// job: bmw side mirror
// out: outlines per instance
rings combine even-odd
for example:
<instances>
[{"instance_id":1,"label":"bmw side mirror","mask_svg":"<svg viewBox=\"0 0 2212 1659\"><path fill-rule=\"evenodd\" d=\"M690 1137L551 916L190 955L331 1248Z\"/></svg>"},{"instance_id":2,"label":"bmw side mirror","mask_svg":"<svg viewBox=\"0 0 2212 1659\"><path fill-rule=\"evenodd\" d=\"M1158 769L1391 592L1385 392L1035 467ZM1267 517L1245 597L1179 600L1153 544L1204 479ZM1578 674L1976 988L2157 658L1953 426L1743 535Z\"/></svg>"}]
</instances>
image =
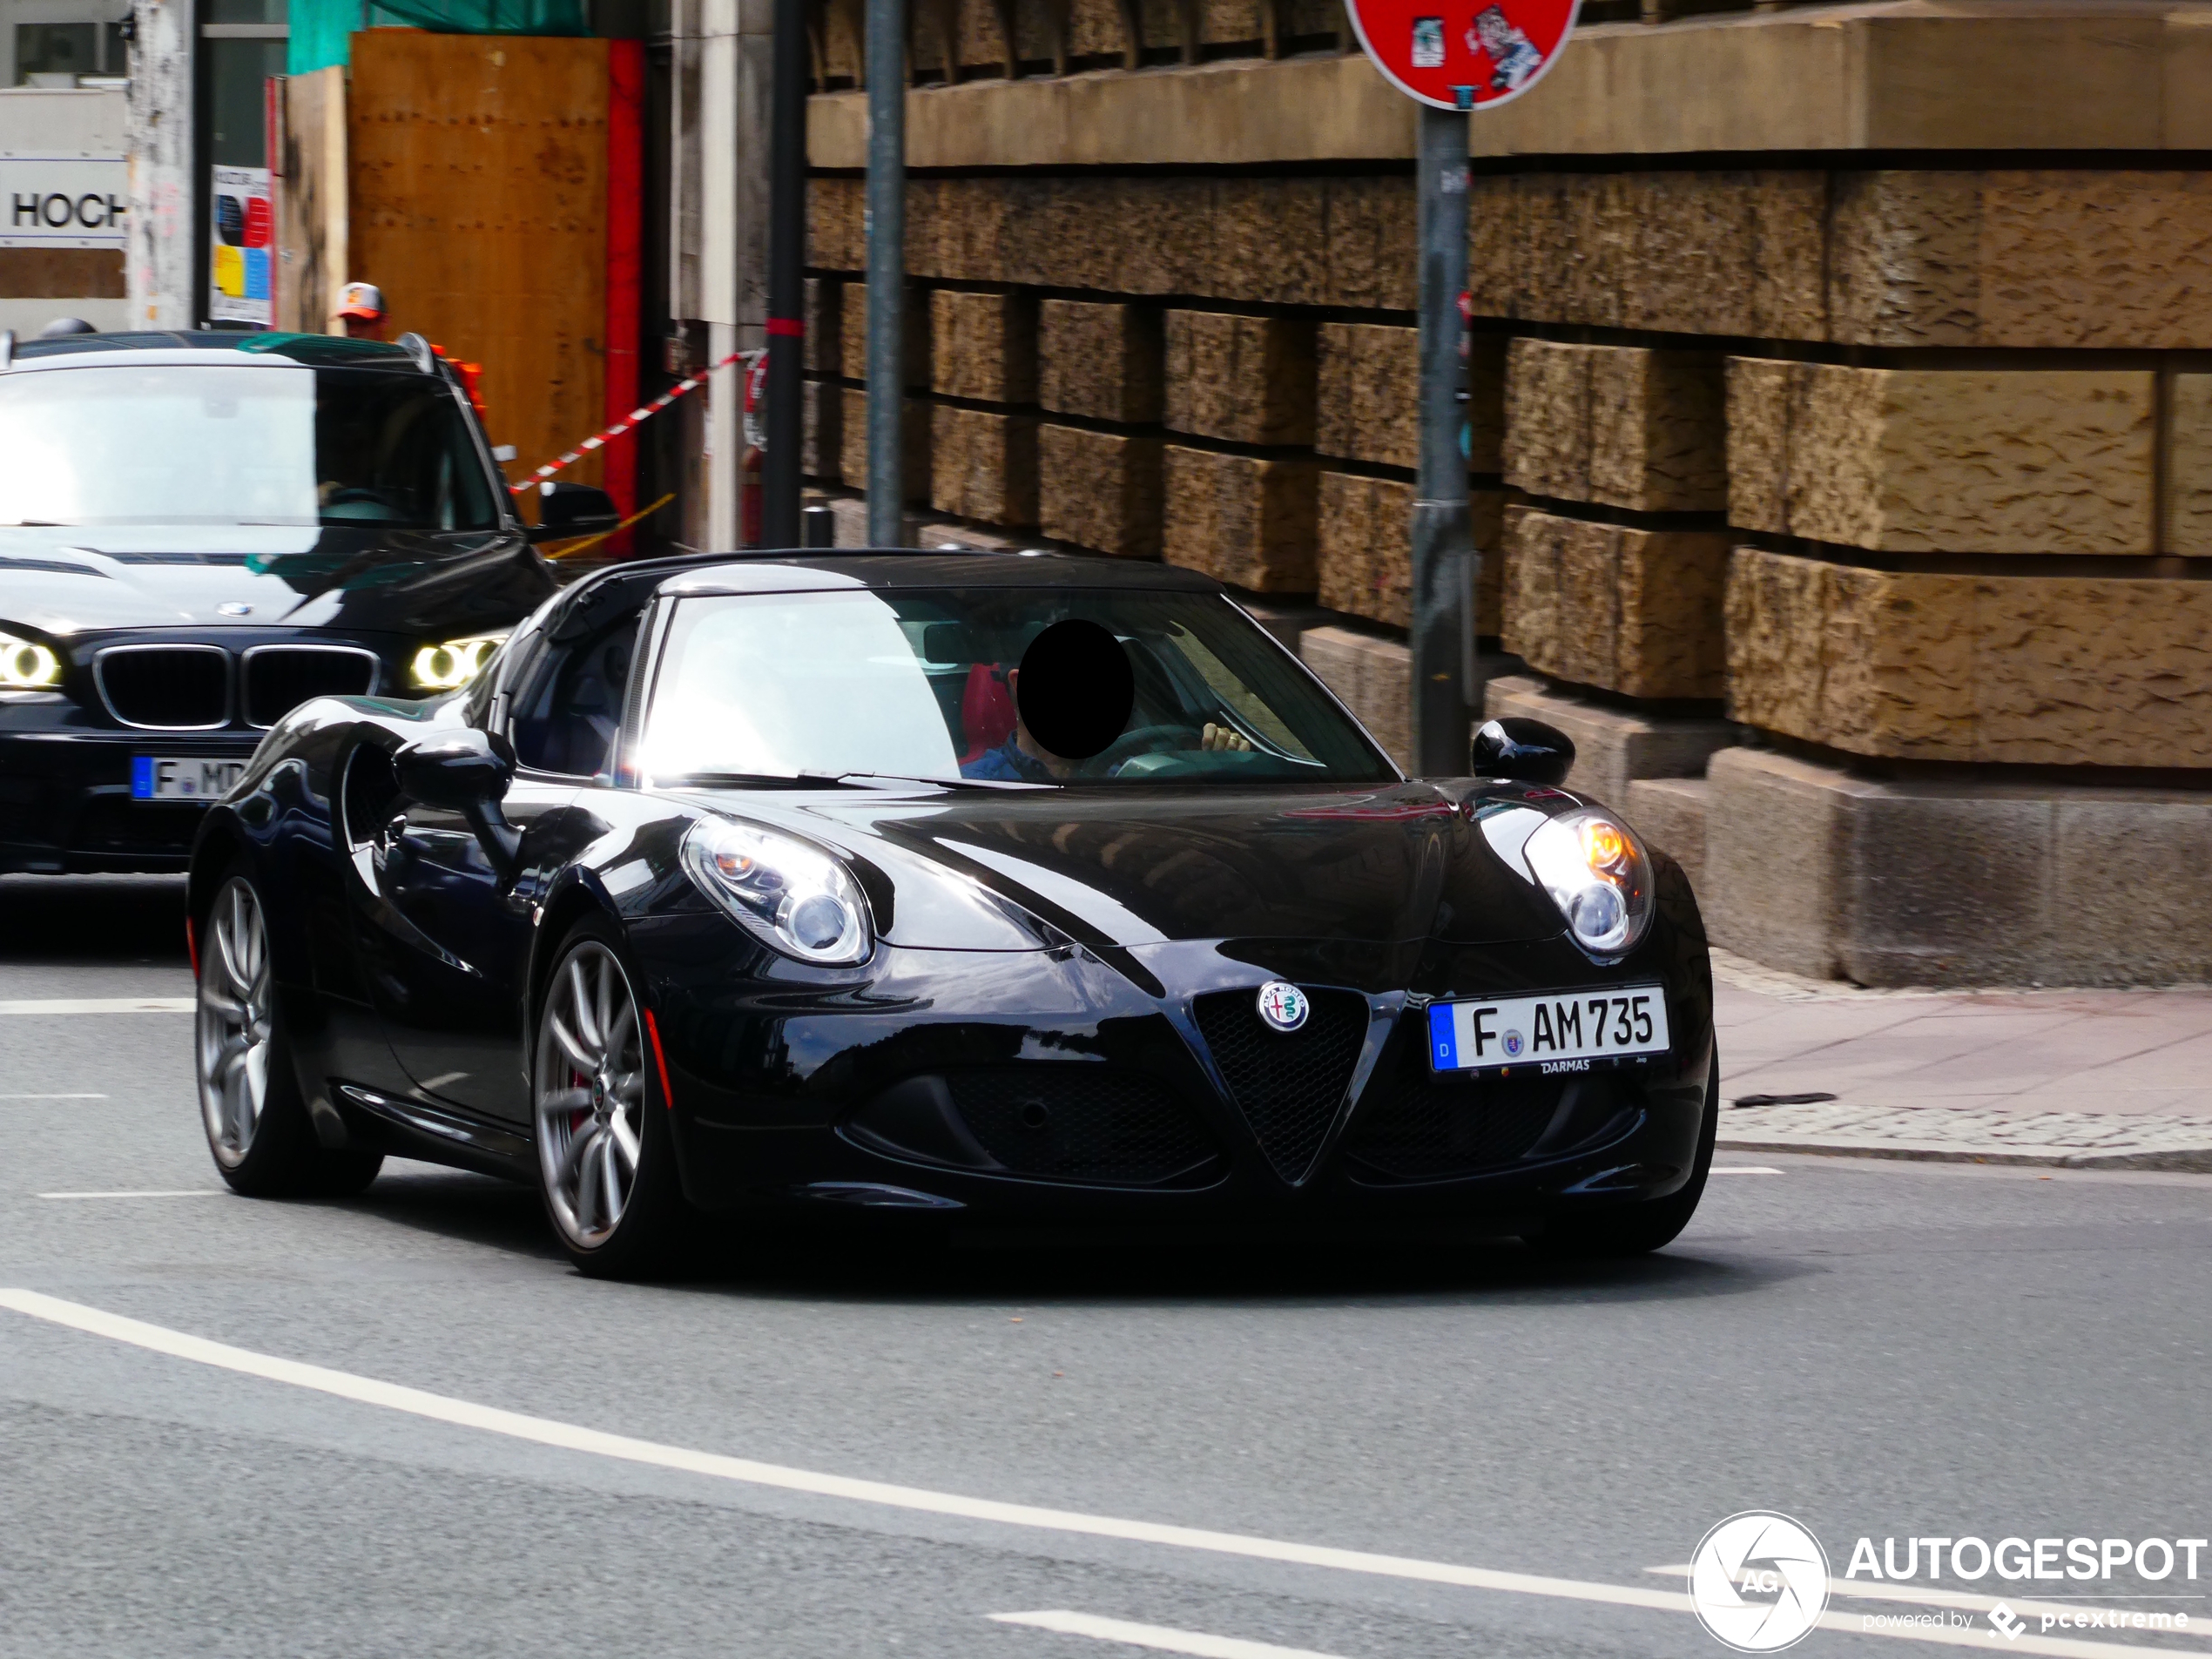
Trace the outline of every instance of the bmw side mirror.
<instances>
[{"instance_id":1,"label":"bmw side mirror","mask_svg":"<svg viewBox=\"0 0 2212 1659\"><path fill-rule=\"evenodd\" d=\"M499 806L511 782L515 761L504 744L479 731L469 729L441 733L403 746L392 761L402 796L431 808L452 812L466 819L492 867L503 881L512 882L517 871L521 833L506 821Z\"/></svg>"},{"instance_id":2,"label":"bmw side mirror","mask_svg":"<svg viewBox=\"0 0 2212 1659\"><path fill-rule=\"evenodd\" d=\"M1576 752L1572 740L1556 728L1541 721L1510 716L1485 723L1475 733L1471 746L1470 772L1474 776L1504 779L1544 786L1558 786L1565 781L1574 764Z\"/></svg>"},{"instance_id":3,"label":"bmw side mirror","mask_svg":"<svg viewBox=\"0 0 2212 1659\"><path fill-rule=\"evenodd\" d=\"M605 490L591 486L549 481L540 484L540 523L525 532L532 544L610 531L620 525L621 515L613 499Z\"/></svg>"}]
</instances>

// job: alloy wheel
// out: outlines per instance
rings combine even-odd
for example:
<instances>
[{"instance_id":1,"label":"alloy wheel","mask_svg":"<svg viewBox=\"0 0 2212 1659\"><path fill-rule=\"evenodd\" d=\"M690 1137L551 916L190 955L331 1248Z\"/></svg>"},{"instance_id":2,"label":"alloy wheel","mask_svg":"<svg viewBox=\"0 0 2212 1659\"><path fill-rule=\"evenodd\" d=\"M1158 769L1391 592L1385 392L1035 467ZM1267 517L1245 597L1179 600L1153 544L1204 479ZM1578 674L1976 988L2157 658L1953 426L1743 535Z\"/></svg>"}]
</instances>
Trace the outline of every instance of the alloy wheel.
<instances>
[{"instance_id":1,"label":"alloy wheel","mask_svg":"<svg viewBox=\"0 0 2212 1659\"><path fill-rule=\"evenodd\" d=\"M627 977L610 949L588 940L573 949L554 974L542 1013L534 1073L536 1138L546 1196L556 1221L571 1245L590 1251L604 1243L620 1224L637 1187L644 1140L645 1092L638 1015Z\"/></svg>"},{"instance_id":2,"label":"alloy wheel","mask_svg":"<svg viewBox=\"0 0 2212 1659\"><path fill-rule=\"evenodd\" d=\"M224 1169L236 1169L250 1152L267 1102L272 1028L271 967L262 908L251 884L235 877L221 890L212 910L197 1000L196 1035L199 1085L206 1132L214 1156Z\"/></svg>"}]
</instances>

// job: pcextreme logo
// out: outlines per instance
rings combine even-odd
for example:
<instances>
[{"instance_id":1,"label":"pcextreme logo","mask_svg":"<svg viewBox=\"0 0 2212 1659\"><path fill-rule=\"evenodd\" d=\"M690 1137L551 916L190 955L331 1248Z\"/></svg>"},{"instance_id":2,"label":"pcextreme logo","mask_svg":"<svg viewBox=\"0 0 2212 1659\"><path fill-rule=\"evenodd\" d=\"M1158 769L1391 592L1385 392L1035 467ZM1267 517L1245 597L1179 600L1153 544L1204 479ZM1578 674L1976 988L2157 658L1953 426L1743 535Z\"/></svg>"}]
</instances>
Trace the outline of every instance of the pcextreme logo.
<instances>
[{"instance_id":1,"label":"pcextreme logo","mask_svg":"<svg viewBox=\"0 0 2212 1659\"><path fill-rule=\"evenodd\" d=\"M1765 1511L1747 1511L1725 1519L1704 1535L1693 1555L1689 1592L1697 1617L1713 1636L1730 1648L1745 1653L1772 1653L1794 1645L1816 1626L1827 1605L1829 1574L1824 1551L1810 1530L1789 1517Z\"/></svg>"}]
</instances>

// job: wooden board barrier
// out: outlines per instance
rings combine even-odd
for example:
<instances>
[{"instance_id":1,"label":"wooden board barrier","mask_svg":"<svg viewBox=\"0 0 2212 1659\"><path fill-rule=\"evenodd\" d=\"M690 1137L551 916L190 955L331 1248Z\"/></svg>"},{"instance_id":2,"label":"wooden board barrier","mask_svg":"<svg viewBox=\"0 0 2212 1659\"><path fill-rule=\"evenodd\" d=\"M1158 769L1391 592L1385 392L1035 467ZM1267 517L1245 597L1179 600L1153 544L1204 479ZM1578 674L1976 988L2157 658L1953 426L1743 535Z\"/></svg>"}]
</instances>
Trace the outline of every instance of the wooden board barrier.
<instances>
[{"instance_id":1,"label":"wooden board barrier","mask_svg":"<svg viewBox=\"0 0 2212 1659\"><path fill-rule=\"evenodd\" d=\"M351 244L348 278L378 284L390 309L386 337L418 331L457 359L481 363L492 440L517 447L507 474L516 479L605 423L607 392L610 43L607 39L438 34L379 28L353 37L350 97ZM593 455L565 475L579 482L603 483L601 456Z\"/></svg>"}]
</instances>

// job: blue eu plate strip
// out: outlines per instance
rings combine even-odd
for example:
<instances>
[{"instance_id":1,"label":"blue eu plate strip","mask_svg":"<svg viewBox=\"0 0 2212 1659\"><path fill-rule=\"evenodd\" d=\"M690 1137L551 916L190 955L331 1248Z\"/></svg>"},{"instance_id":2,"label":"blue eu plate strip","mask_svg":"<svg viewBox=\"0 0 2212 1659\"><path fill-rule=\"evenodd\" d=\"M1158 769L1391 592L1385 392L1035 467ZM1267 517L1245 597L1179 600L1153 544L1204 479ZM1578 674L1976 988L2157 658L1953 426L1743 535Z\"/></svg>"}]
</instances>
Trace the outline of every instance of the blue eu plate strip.
<instances>
[{"instance_id":1,"label":"blue eu plate strip","mask_svg":"<svg viewBox=\"0 0 2212 1659\"><path fill-rule=\"evenodd\" d=\"M1453 1008L1449 1004L1434 1003L1428 1009L1433 1067L1440 1069L1456 1069L1456 1037Z\"/></svg>"},{"instance_id":2,"label":"blue eu plate strip","mask_svg":"<svg viewBox=\"0 0 2212 1659\"><path fill-rule=\"evenodd\" d=\"M132 765L132 797L137 799L151 799L154 797L155 779L155 757L141 755L133 757Z\"/></svg>"}]
</instances>

